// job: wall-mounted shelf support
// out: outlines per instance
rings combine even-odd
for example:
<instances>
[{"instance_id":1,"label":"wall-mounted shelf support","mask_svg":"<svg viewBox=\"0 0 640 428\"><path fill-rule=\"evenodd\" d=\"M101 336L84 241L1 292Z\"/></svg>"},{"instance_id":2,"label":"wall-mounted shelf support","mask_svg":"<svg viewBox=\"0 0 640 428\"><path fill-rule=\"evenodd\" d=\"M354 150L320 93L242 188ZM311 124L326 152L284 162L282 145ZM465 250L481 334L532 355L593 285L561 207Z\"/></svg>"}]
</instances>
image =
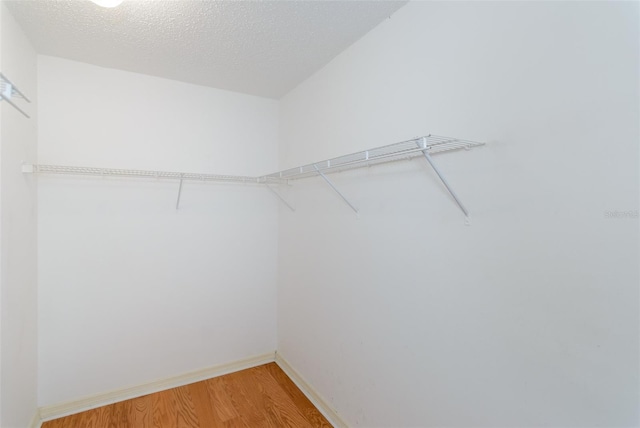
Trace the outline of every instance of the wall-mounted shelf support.
<instances>
[{"instance_id":1,"label":"wall-mounted shelf support","mask_svg":"<svg viewBox=\"0 0 640 428\"><path fill-rule=\"evenodd\" d=\"M313 165L317 172L332 189L334 190L355 213L358 214L358 209L340 192L332 182L328 179L324 173L320 171L316 164Z\"/></svg>"},{"instance_id":2,"label":"wall-mounted shelf support","mask_svg":"<svg viewBox=\"0 0 640 428\"><path fill-rule=\"evenodd\" d=\"M30 101L4 74L0 73L0 101L4 100L18 111L27 118L31 117L15 103L12 99L21 99L30 104Z\"/></svg>"},{"instance_id":3,"label":"wall-mounted shelf support","mask_svg":"<svg viewBox=\"0 0 640 428\"><path fill-rule=\"evenodd\" d=\"M184 174L181 174L179 185L177 198L176 205L176 210L178 210L181 196L182 187L184 178L183 179Z\"/></svg>"},{"instance_id":4,"label":"wall-mounted shelf support","mask_svg":"<svg viewBox=\"0 0 640 428\"><path fill-rule=\"evenodd\" d=\"M422 153L445 187L465 215L465 223L470 224L469 212L464 206L461 201L448 183L443 174L435 164L431 156L428 151L427 141L426 137L421 137L420 144L422 149Z\"/></svg>"},{"instance_id":5,"label":"wall-mounted shelf support","mask_svg":"<svg viewBox=\"0 0 640 428\"><path fill-rule=\"evenodd\" d=\"M269 190L286 206L293 212L295 212L295 208L291 205L275 190L267 183L265 183L265 185L267 188Z\"/></svg>"}]
</instances>

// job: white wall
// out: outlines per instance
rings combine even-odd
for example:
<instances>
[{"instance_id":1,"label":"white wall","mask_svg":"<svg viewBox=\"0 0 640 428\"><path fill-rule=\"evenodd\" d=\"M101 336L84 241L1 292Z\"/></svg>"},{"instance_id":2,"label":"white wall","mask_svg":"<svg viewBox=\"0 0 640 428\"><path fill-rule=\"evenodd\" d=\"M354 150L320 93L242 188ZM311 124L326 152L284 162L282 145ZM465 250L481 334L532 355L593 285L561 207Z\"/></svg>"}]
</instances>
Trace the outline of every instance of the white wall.
<instances>
[{"instance_id":1,"label":"white wall","mask_svg":"<svg viewBox=\"0 0 640 428\"><path fill-rule=\"evenodd\" d=\"M37 108L36 104L37 68L36 55L28 40L5 6L0 4L1 43L0 48L1 71L10 79L31 99L32 104L28 105L22 101L16 100L31 116L29 120L5 102L1 102L0 161L0 322L0 425L4 428L22 428L29 425L36 411L37 373L37 301L36 201L37 187L33 177L24 176L21 171L22 161L34 162L36 158L37 140Z\"/></svg>"},{"instance_id":2,"label":"white wall","mask_svg":"<svg viewBox=\"0 0 640 428\"><path fill-rule=\"evenodd\" d=\"M178 182L40 176L39 181L39 405L47 405L159 379L276 350L277 201L265 188L185 182L179 211L175 210ZM48 57L39 56L39 163L49 164L256 175L277 169L278 105L275 101Z\"/></svg>"},{"instance_id":3,"label":"white wall","mask_svg":"<svg viewBox=\"0 0 640 428\"><path fill-rule=\"evenodd\" d=\"M472 227L463 226L463 217L423 159L333 176L337 185L360 209L360 219L318 178L294 185L295 214L281 209L279 240L278 350L353 426L565 427L638 426L638 218L607 219L604 211L638 210L638 74L638 3L572 2L452 3L418 2L408 4L281 100L281 167L288 167L431 133L489 142L485 148L433 157L472 212Z\"/></svg>"}]
</instances>

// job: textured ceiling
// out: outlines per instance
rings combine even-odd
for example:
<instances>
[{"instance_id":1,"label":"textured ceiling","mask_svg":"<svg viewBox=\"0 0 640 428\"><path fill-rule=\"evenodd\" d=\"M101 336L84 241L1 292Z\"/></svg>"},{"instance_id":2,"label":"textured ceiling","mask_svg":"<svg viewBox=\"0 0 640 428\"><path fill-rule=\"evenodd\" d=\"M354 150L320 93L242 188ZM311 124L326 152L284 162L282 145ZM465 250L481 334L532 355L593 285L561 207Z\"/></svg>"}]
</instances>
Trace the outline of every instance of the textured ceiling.
<instances>
[{"instance_id":1,"label":"textured ceiling","mask_svg":"<svg viewBox=\"0 0 640 428\"><path fill-rule=\"evenodd\" d=\"M282 96L406 3L391 1L288 1L126 0L118 7L110 9L102 8L86 0L22 0L5 2L30 39L39 53L71 59L102 66L169 78L228 90L275 98Z\"/></svg>"}]
</instances>

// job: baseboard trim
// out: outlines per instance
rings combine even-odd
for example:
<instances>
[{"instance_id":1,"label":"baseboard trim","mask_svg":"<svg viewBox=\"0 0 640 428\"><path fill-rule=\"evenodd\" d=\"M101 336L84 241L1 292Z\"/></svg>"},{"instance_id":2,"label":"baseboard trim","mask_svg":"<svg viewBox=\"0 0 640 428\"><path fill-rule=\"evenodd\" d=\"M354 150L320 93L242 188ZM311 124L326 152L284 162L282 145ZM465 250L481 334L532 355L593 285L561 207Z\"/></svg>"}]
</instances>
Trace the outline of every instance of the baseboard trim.
<instances>
[{"instance_id":1,"label":"baseboard trim","mask_svg":"<svg viewBox=\"0 0 640 428\"><path fill-rule=\"evenodd\" d=\"M39 410L36 410L33 416L31 423L30 422L29 428L41 428L42 422L42 420L40 416Z\"/></svg>"},{"instance_id":2,"label":"baseboard trim","mask_svg":"<svg viewBox=\"0 0 640 428\"><path fill-rule=\"evenodd\" d=\"M275 357L275 362L292 380L299 388L328 420L335 428L348 428L348 424L340 417L335 409L331 407L328 403L288 362L280 353L276 352Z\"/></svg>"},{"instance_id":3,"label":"baseboard trim","mask_svg":"<svg viewBox=\"0 0 640 428\"><path fill-rule=\"evenodd\" d=\"M44 406L39 409L39 417L40 423L110 404L189 384L246 369L275 361L275 351L241 360L195 371L172 377L136 386L93 395L80 399L48 406Z\"/></svg>"}]
</instances>

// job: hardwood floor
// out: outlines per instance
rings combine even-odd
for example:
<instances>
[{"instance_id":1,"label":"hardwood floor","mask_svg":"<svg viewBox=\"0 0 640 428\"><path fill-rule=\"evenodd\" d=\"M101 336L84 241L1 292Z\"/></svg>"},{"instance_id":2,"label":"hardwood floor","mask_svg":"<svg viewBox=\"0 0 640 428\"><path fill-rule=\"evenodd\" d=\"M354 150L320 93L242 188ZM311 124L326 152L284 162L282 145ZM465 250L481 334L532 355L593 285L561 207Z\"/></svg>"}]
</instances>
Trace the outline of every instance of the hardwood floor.
<instances>
[{"instance_id":1,"label":"hardwood floor","mask_svg":"<svg viewBox=\"0 0 640 428\"><path fill-rule=\"evenodd\" d=\"M106 406L43 423L42 428L191 428L244 427L254 428L263 427L332 427L328 422L280 368L274 362L261 366Z\"/></svg>"}]
</instances>

